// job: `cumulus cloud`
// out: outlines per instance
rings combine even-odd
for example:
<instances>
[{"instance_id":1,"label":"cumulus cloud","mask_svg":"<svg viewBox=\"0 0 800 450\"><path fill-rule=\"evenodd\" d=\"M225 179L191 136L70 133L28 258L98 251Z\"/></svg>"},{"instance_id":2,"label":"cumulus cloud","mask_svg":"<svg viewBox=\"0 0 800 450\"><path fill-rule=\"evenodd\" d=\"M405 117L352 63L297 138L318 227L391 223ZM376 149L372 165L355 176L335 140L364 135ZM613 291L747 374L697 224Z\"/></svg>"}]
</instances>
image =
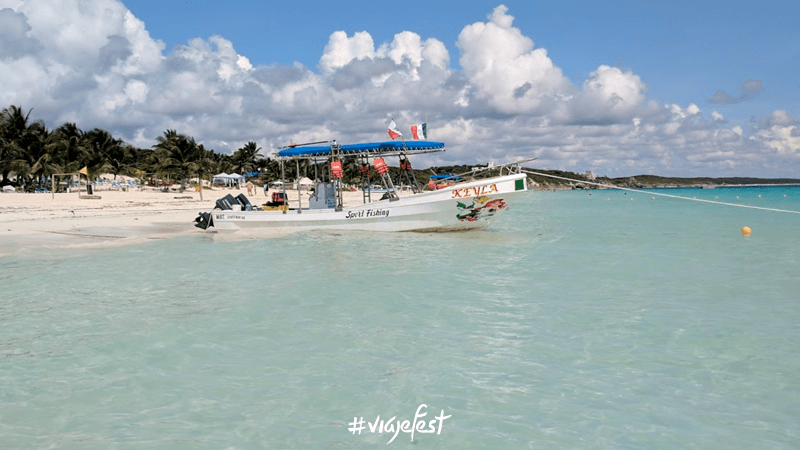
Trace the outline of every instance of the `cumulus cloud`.
<instances>
[{"instance_id":1,"label":"cumulus cloud","mask_svg":"<svg viewBox=\"0 0 800 450\"><path fill-rule=\"evenodd\" d=\"M647 88L638 76L629 71L623 71L618 68L601 65L597 70L591 73L588 79L584 82L582 91L578 94L572 103L573 109L572 115L575 119L585 121L624 121L629 120L631 116L637 113L646 99L645 93Z\"/></svg>"},{"instance_id":2,"label":"cumulus cloud","mask_svg":"<svg viewBox=\"0 0 800 450\"><path fill-rule=\"evenodd\" d=\"M709 103L716 104L732 104L741 102L752 98L765 91L762 80L748 79L740 86L741 94L737 97L732 96L727 94L721 90L717 91L709 100Z\"/></svg>"},{"instance_id":3,"label":"cumulus cloud","mask_svg":"<svg viewBox=\"0 0 800 450\"><path fill-rule=\"evenodd\" d=\"M484 21L465 25L457 39L459 70L450 69L451 56L442 41L405 30L388 42L375 43L369 32L332 32L315 69L296 63L290 66L255 66L224 37L194 38L166 53L164 44L150 36L145 25L117 0L0 0L0 103L31 108L52 128L72 120L84 129L103 127L140 147L150 147L165 129L178 129L217 151L231 152L252 139L269 152L286 143L336 138L341 142L373 141L384 138L389 116L403 127L428 119L430 138L448 143L449 152L430 155L419 164L500 162L522 157L536 157L542 167L619 176L647 173L670 175L767 175L796 174L800 161L800 122L787 111L778 111L747 126L731 125L719 111L704 112L696 105L664 104L647 98L647 85L633 70L605 65L590 69L587 79L573 86L547 51L514 26L514 19L505 6L497 6ZM764 90L762 81L746 80L734 102L751 98ZM716 103L730 102L730 96L721 92Z\"/></svg>"},{"instance_id":4,"label":"cumulus cloud","mask_svg":"<svg viewBox=\"0 0 800 450\"><path fill-rule=\"evenodd\" d=\"M330 36L328 44L324 47L324 52L318 64L322 70L329 73L344 66L355 59L375 58L374 42L370 34L365 31L355 33L352 37L348 37L344 31L336 31Z\"/></svg>"},{"instance_id":5,"label":"cumulus cloud","mask_svg":"<svg viewBox=\"0 0 800 450\"><path fill-rule=\"evenodd\" d=\"M449 54L442 42L432 38L424 41L418 34L406 31L397 34L391 43L384 43L376 50L372 37L366 32L357 32L350 38L344 31L337 31L331 35L319 62L319 66L323 73L337 78L336 84L342 85L344 78L356 77L354 81L343 82L351 86L360 86L365 80L381 86L392 72L402 73L414 80L420 80L419 70L425 63L445 71L449 65Z\"/></svg>"},{"instance_id":6,"label":"cumulus cloud","mask_svg":"<svg viewBox=\"0 0 800 450\"><path fill-rule=\"evenodd\" d=\"M800 119L790 116L787 110L776 110L770 115L759 121L758 136L770 147L774 149L780 154L787 154L800 156Z\"/></svg>"},{"instance_id":7,"label":"cumulus cloud","mask_svg":"<svg viewBox=\"0 0 800 450\"><path fill-rule=\"evenodd\" d=\"M29 35L31 28L24 14L16 12L9 8L0 9L0 59L11 58L19 58L27 54L33 54L39 49L39 45L38 41Z\"/></svg>"},{"instance_id":8,"label":"cumulus cloud","mask_svg":"<svg viewBox=\"0 0 800 450\"><path fill-rule=\"evenodd\" d=\"M508 9L502 5L494 9L487 23L479 22L465 27L459 35L457 45L461 51L460 63L477 96L502 113L544 113L565 97L573 94L574 88L548 56L545 48L534 49L534 42L518 29L512 26L513 17L507 14Z\"/></svg>"}]
</instances>

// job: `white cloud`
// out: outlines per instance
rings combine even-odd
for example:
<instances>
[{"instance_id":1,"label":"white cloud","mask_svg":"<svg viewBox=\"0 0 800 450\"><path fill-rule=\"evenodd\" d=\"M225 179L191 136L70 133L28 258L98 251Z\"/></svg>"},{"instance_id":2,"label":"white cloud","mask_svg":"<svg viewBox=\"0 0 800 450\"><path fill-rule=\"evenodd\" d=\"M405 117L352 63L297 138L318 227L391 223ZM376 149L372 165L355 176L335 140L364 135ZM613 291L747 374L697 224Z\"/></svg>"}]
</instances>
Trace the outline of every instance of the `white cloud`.
<instances>
[{"instance_id":1,"label":"white cloud","mask_svg":"<svg viewBox=\"0 0 800 450\"><path fill-rule=\"evenodd\" d=\"M318 64L323 73L332 77L332 86L338 89L362 86L364 81L368 80L375 86L382 87L392 75L402 76L415 81L420 80L419 70L425 62L441 71L447 71L449 64L449 55L443 43L433 38L424 40L416 33L406 31L396 34L392 42L382 44L376 51L371 35L366 32L357 32L350 38L343 31L337 31L331 35Z\"/></svg>"},{"instance_id":2,"label":"white cloud","mask_svg":"<svg viewBox=\"0 0 800 450\"><path fill-rule=\"evenodd\" d=\"M241 69L247 71L251 70L253 67L249 60L249 59L244 56L240 55L239 54L237 60L236 65Z\"/></svg>"},{"instance_id":3,"label":"white cloud","mask_svg":"<svg viewBox=\"0 0 800 450\"><path fill-rule=\"evenodd\" d=\"M344 31L336 31L330 36L328 44L325 46L323 54L319 61L319 65L322 70L326 72L331 72L338 68L343 67L350 62L357 59L374 58L375 56L374 42L370 34L365 31L356 33L350 39Z\"/></svg>"},{"instance_id":4,"label":"white cloud","mask_svg":"<svg viewBox=\"0 0 800 450\"><path fill-rule=\"evenodd\" d=\"M647 87L638 76L629 71L624 72L619 68L601 65L596 71L591 73L588 79L584 82L582 91L576 97L572 104L573 110L572 115L577 120L615 121L627 120L636 113L646 99L645 94Z\"/></svg>"},{"instance_id":5,"label":"white cloud","mask_svg":"<svg viewBox=\"0 0 800 450\"><path fill-rule=\"evenodd\" d=\"M762 130L758 133L764 140L766 144L778 151L780 153L789 153L794 154L800 151L800 138L794 135L794 131L797 130L797 126L788 126L784 127L778 126L773 126L766 130Z\"/></svg>"},{"instance_id":6,"label":"white cloud","mask_svg":"<svg viewBox=\"0 0 800 450\"><path fill-rule=\"evenodd\" d=\"M570 95L574 89L563 75L561 69L554 65L543 48L533 49L534 43L531 39L523 35L519 29L512 27L513 17L506 14L507 8L502 5L495 8L488 23L479 22L465 27L459 36L457 44L461 51L460 62L465 75L475 90L477 96L487 101L491 106L504 113L545 113L560 97Z\"/></svg>"},{"instance_id":7,"label":"white cloud","mask_svg":"<svg viewBox=\"0 0 800 450\"><path fill-rule=\"evenodd\" d=\"M462 70L450 69L451 56L442 41L407 31L396 34L391 41L377 44L366 30L349 36L343 31L332 32L315 71L301 65L256 67L224 37L194 38L166 53L164 44L150 36L145 25L116 0L0 0L0 106L21 105L53 128L72 120L84 129L99 127L123 133L122 138L146 148L167 128L190 134L208 147L227 153L253 139L268 152L285 143L334 138L342 142L382 140L390 115L403 127L428 119L431 138L448 143L448 153L432 155L419 164L497 162L523 157L538 157L538 166L617 176L651 173L670 175L726 175L795 176L800 166L800 120L781 109L746 126L730 124L719 111L711 111L709 121L697 105L663 104L647 98L647 85L634 71L601 64L575 87L563 74L556 61L513 24L514 20L505 6L497 6L485 21L464 26L457 42ZM747 80L741 94L751 97L764 90L759 80Z\"/></svg>"},{"instance_id":8,"label":"white cloud","mask_svg":"<svg viewBox=\"0 0 800 450\"><path fill-rule=\"evenodd\" d=\"M128 98L133 102L138 103L144 103L146 99L149 90L146 84L139 80L130 80L125 87L125 93Z\"/></svg>"}]
</instances>

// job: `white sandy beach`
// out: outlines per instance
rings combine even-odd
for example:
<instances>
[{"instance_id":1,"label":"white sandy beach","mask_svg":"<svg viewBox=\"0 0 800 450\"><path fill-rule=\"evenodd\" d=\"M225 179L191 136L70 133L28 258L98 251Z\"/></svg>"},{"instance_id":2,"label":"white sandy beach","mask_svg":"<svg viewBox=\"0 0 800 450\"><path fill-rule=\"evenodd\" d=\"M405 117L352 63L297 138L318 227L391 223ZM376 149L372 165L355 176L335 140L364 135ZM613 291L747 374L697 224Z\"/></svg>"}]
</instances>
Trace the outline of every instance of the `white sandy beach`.
<instances>
[{"instance_id":1,"label":"white sandy beach","mask_svg":"<svg viewBox=\"0 0 800 450\"><path fill-rule=\"evenodd\" d=\"M124 191L94 190L100 199L81 199L78 193L36 194L10 193L0 194L0 256L11 254L33 247L48 247L55 248L129 245L156 239L163 239L186 235L209 233L194 227L193 221L199 213L213 209L216 200L228 194L247 194L246 189L204 189L200 201L200 193L193 190L178 192L165 192L145 188L141 190ZM255 205L260 205L268 200L259 188L256 195L248 195L248 199ZM361 192L345 192L345 203L352 204L361 201ZM291 205L297 205L297 190L286 190ZM308 192L302 191L305 200Z\"/></svg>"}]
</instances>

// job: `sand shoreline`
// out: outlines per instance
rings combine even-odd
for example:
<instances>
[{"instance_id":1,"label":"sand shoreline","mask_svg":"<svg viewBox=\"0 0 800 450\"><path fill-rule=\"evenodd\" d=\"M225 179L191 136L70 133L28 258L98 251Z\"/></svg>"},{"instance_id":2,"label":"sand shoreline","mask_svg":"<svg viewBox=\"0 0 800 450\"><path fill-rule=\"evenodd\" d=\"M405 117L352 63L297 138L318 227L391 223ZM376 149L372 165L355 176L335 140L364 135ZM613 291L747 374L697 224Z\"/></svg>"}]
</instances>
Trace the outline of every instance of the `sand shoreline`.
<instances>
[{"instance_id":1,"label":"sand shoreline","mask_svg":"<svg viewBox=\"0 0 800 450\"><path fill-rule=\"evenodd\" d=\"M202 201L199 192L192 191L176 192L163 192L159 190L146 189L127 191L102 190L94 192L100 199L79 198L79 193L0 193L0 257L21 254L31 250L82 247L111 247L138 244L154 240L186 236L206 236L210 233L196 228L193 222L199 213L213 210L216 200L228 194L235 196L244 193L254 205L260 205L268 201L262 190L258 189L255 195L247 195L246 189L204 189ZM344 192L346 204L361 203L362 192ZM296 190L287 190L290 203L296 205L298 195ZM308 191L302 191L305 205Z\"/></svg>"},{"instance_id":2,"label":"sand shoreline","mask_svg":"<svg viewBox=\"0 0 800 450\"><path fill-rule=\"evenodd\" d=\"M77 193L49 194L34 194L12 193L0 194L0 256L13 255L37 248L54 248L112 246L135 244L149 239L174 237L192 231L192 221L198 211L210 209L214 201L200 201L198 193L180 194L146 190L129 192L115 191L103 191L97 192L101 199L80 199ZM190 197L178 199L174 197Z\"/></svg>"}]
</instances>

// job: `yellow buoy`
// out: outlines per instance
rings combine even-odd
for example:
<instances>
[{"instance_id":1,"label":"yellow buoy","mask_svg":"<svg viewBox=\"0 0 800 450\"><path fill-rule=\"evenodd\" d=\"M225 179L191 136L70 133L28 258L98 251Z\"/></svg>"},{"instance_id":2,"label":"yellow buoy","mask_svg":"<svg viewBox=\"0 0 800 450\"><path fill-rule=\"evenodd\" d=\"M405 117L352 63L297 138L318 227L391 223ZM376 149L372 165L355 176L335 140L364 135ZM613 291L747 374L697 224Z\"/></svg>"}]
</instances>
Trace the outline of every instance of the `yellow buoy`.
<instances>
[{"instance_id":1,"label":"yellow buoy","mask_svg":"<svg viewBox=\"0 0 800 450\"><path fill-rule=\"evenodd\" d=\"M747 236L748 236L751 234L752 230L748 226L744 226L741 230L742 235Z\"/></svg>"}]
</instances>

